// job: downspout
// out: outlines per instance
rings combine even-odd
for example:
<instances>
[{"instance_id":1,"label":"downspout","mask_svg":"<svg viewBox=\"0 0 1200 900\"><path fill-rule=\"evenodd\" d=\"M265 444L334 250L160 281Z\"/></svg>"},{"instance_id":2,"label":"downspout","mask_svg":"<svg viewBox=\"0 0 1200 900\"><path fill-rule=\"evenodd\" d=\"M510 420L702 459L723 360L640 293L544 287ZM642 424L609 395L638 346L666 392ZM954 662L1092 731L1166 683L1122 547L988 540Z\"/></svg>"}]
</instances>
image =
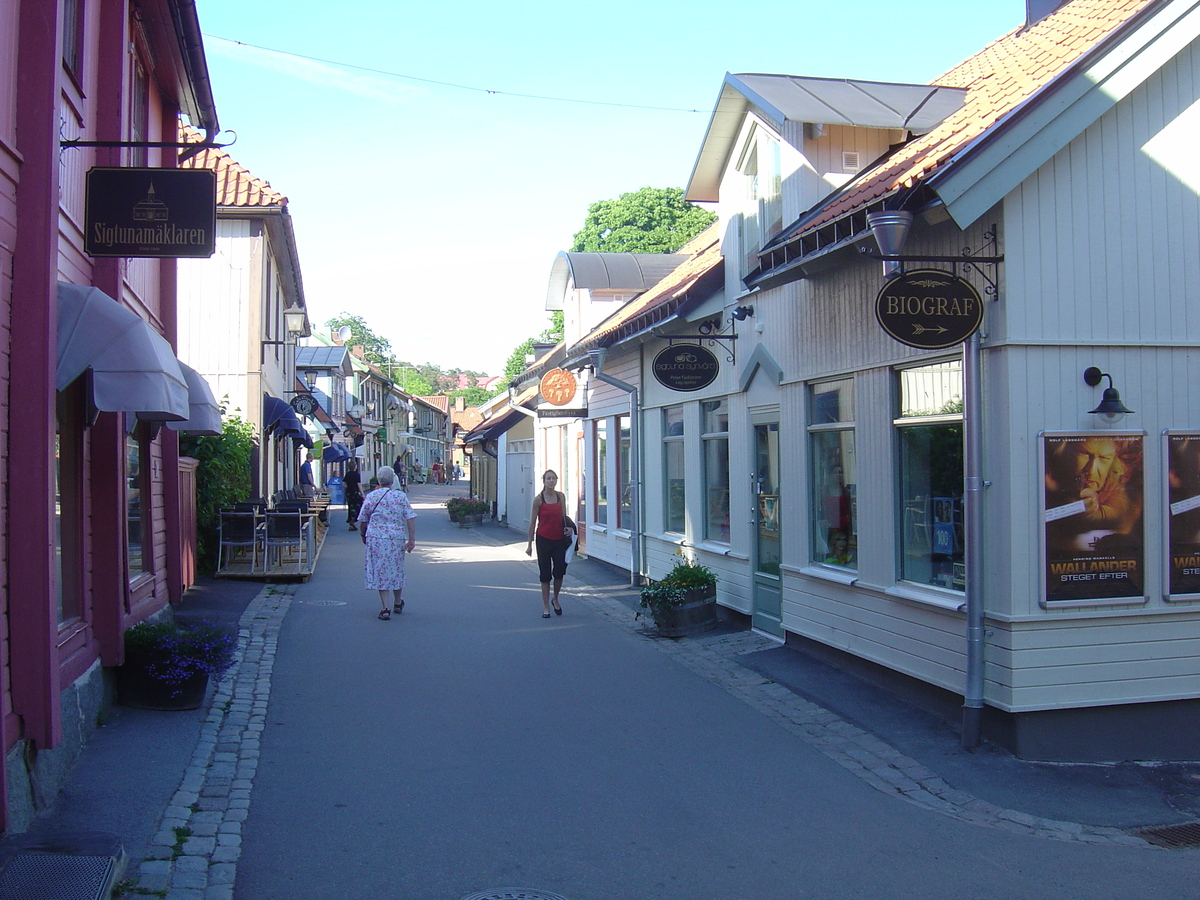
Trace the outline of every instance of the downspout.
<instances>
[{"instance_id":1,"label":"downspout","mask_svg":"<svg viewBox=\"0 0 1200 900\"><path fill-rule=\"evenodd\" d=\"M631 516L630 530L631 572L631 583L635 585L640 584L641 528L639 511L641 494L640 485L640 424L639 417L640 409L638 389L634 386L601 372L606 352L604 348L588 350L590 364L597 379L629 394L631 442L630 462Z\"/></svg>"},{"instance_id":2,"label":"downspout","mask_svg":"<svg viewBox=\"0 0 1200 900\"><path fill-rule=\"evenodd\" d=\"M984 703L984 613L981 587L983 562L981 457L982 453L981 364L981 343L978 331L964 343L964 487L965 509L965 593L967 624L966 669L961 744L965 750L979 747Z\"/></svg>"}]
</instances>

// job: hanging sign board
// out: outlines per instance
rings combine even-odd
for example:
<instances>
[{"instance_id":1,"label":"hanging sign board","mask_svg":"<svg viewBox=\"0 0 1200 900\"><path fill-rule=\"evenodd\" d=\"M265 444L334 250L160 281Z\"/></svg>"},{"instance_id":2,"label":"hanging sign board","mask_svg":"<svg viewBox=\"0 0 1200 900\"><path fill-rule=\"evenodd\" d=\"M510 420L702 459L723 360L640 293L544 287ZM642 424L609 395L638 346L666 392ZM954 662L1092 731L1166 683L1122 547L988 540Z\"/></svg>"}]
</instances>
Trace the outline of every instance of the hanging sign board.
<instances>
[{"instance_id":1,"label":"hanging sign board","mask_svg":"<svg viewBox=\"0 0 1200 900\"><path fill-rule=\"evenodd\" d=\"M977 331L982 321L983 305L978 291L964 279L941 270L919 269L903 273L885 283L877 295L875 311L878 322L890 337L908 346L920 349L943 349L963 342Z\"/></svg>"},{"instance_id":2,"label":"hanging sign board","mask_svg":"<svg viewBox=\"0 0 1200 900\"><path fill-rule=\"evenodd\" d=\"M537 416L539 419L544 418L586 418L588 414L588 408L567 408L563 407L553 408L547 408L543 407L537 409Z\"/></svg>"},{"instance_id":3,"label":"hanging sign board","mask_svg":"<svg viewBox=\"0 0 1200 900\"><path fill-rule=\"evenodd\" d=\"M317 407L317 402L313 396L306 394L297 394L290 402L291 407L298 415L305 416L313 416Z\"/></svg>"},{"instance_id":4,"label":"hanging sign board","mask_svg":"<svg viewBox=\"0 0 1200 900\"><path fill-rule=\"evenodd\" d=\"M215 250L216 206L216 174L208 169L117 168L93 167L86 176L85 223L85 252L92 257L189 258L210 258Z\"/></svg>"},{"instance_id":5,"label":"hanging sign board","mask_svg":"<svg viewBox=\"0 0 1200 900\"><path fill-rule=\"evenodd\" d=\"M553 406L564 407L574 399L577 391L577 381L573 374L560 368L554 368L545 373L541 379L539 386L542 397Z\"/></svg>"},{"instance_id":6,"label":"hanging sign board","mask_svg":"<svg viewBox=\"0 0 1200 900\"><path fill-rule=\"evenodd\" d=\"M667 347L656 355L652 364L652 372L659 383L672 390L686 392L701 390L711 384L719 373L719 362L711 351L697 344L680 344Z\"/></svg>"}]
</instances>

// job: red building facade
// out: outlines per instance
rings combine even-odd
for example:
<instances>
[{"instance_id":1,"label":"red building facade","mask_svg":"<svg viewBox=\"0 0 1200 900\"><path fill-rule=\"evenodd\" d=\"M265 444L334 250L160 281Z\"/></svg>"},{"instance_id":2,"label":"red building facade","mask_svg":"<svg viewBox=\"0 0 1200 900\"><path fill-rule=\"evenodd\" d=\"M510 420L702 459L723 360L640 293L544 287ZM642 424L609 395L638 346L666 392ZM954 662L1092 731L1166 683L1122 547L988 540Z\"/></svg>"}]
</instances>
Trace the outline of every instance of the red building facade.
<instances>
[{"instance_id":1,"label":"red building facade","mask_svg":"<svg viewBox=\"0 0 1200 900\"><path fill-rule=\"evenodd\" d=\"M179 368L172 367L175 326L175 259L93 258L85 253L85 173L94 166L175 167L178 149L146 146L154 142L175 142L180 113L211 137L218 128L193 0L0 0L0 385L0 623L0 722L7 765L0 767L0 814L5 830L23 830L43 798L54 798L58 777L88 734L106 697L104 669L121 663L123 629L163 609L181 593L177 431L159 426L179 417ZM161 372L121 372L131 336L163 360ZM150 380L173 399L153 404L135 383Z\"/></svg>"}]
</instances>

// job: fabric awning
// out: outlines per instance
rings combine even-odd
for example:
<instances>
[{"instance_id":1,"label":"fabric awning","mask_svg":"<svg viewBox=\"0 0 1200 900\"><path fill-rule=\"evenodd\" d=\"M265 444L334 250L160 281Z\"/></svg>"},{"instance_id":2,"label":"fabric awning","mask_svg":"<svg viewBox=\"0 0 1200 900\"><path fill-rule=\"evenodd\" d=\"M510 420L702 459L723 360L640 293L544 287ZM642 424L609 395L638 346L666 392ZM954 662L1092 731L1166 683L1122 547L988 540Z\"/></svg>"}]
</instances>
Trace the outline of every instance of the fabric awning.
<instances>
[{"instance_id":1,"label":"fabric awning","mask_svg":"<svg viewBox=\"0 0 1200 900\"><path fill-rule=\"evenodd\" d=\"M298 438L308 437L307 431L303 426L289 404L277 398L264 393L263 433L273 432L276 438L287 436Z\"/></svg>"},{"instance_id":2,"label":"fabric awning","mask_svg":"<svg viewBox=\"0 0 1200 900\"><path fill-rule=\"evenodd\" d=\"M168 342L144 320L97 288L59 282L57 293L57 351L56 388L60 392L86 371L91 370L92 401L97 409L110 412L136 413L139 419L150 421L185 421L190 415L188 385Z\"/></svg>"},{"instance_id":3,"label":"fabric awning","mask_svg":"<svg viewBox=\"0 0 1200 900\"><path fill-rule=\"evenodd\" d=\"M221 411L206 380L193 369L180 361L179 365L189 389L189 418L181 422L170 422L169 426L173 429L193 435L220 435L222 431Z\"/></svg>"},{"instance_id":4,"label":"fabric awning","mask_svg":"<svg viewBox=\"0 0 1200 900\"><path fill-rule=\"evenodd\" d=\"M340 462L348 459L352 456L350 452L344 445L338 444L330 444L325 447L323 451L322 458L325 462L334 463Z\"/></svg>"}]
</instances>

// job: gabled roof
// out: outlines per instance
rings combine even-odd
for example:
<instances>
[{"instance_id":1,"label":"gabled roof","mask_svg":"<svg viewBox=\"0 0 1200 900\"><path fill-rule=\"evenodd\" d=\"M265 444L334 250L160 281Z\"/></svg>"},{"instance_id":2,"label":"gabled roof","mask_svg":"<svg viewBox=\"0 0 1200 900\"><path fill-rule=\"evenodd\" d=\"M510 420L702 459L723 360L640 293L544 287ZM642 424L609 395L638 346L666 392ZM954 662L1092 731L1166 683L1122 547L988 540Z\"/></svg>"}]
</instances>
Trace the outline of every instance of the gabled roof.
<instances>
[{"instance_id":1,"label":"gabled roof","mask_svg":"<svg viewBox=\"0 0 1200 900\"><path fill-rule=\"evenodd\" d=\"M659 323L723 289L724 283L724 261L720 251L720 228L715 222L669 258L681 260L670 273L601 322L586 336L570 347L559 343L553 352L535 363L514 380L514 384L541 378L549 369L581 356L590 349L610 346Z\"/></svg>"},{"instance_id":2,"label":"gabled roof","mask_svg":"<svg viewBox=\"0 0 1200 900\"><path fill-rule=\"evenodd\" d=\"M1040 92L1087 54L1095 52L1101 45L1146 8L1157 5L1157 0L1074 0L1027 29L1010 32L938 79L939 83L968 89L964 107L925 136L915 139L854 183L853 187L816 211L805 225L809 230L895 191L911 188L938 172L1018 108L1035 100Z\"/></svg>"},{"instance_id":3,"label":"gabled roof","mask_svg":"<svg viewBox=\"0 0 1200 900\"><path fill-rule=\"evenodd\" d=\"M967 92L961 87L814 78L775 74L731 74L727 72L684 198L691 201L716 201L722 174L728 163L746 111L752 106L778 131L791 122L897 129L922 135L962 107Z\"/></svg>"},{"instance_id":4,"label":"gabled roof","mask_svg":"<svg viewBox=\"0 0 1200 900\"><path fill-rule=\"evenodd\" d=\"M340 369L344 366L349 355L349 351L343 346L298 346L296 350L296 367Z\"/></svg>"},{"instance_id":5,"label":"gabled roof","mask_svg":"<svg viewBox=\"0 0 1200 900\"><path fill-rule=\"evenodd\" d=\"M227 208L266 208L273 207L286 209L288 202L287 197L274 190L268 182L255 176L223 150L212 148L200 152L183 162L181 167L195 169L210 169L217 174L217 206ZM182 141L198 141L203 138L197 130L182 125Z\"/></svg>"},{"instance_id":6,"label":"gabled roof","mask_svg":"<svg viewBox=\"0 0 1200 900\"><path fill-rule=\"evenodd\" d=\"M676 268L686 257L675 254L564 252L555 257L547 290L546 310L562 309L568 285L573 284L575 288L602 291L640 292L648 289Z\"/></svg>"}]
</instances>

